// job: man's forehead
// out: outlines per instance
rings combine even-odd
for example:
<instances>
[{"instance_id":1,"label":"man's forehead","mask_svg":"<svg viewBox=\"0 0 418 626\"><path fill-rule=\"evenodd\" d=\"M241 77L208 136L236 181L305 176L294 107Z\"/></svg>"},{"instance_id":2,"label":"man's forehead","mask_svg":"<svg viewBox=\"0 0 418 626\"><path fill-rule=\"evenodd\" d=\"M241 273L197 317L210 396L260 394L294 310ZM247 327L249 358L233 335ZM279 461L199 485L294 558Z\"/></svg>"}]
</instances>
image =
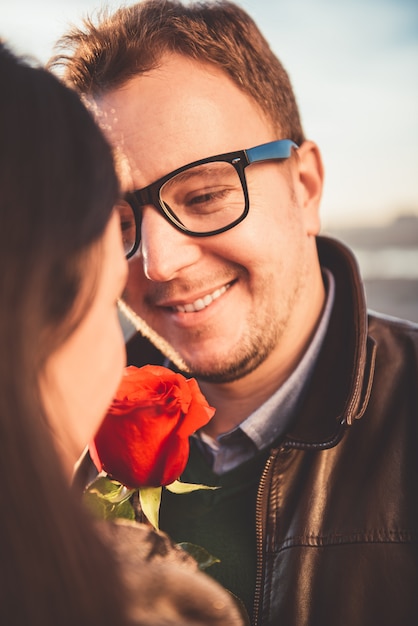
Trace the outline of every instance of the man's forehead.
<instances>
[{"instance_id":1,"label":"man's forehead","mask_svg":"<svg viewBox=\"0 0 418 626\"><path fill-rule=\"evenodd\" d=\"M225 73L210 65L197 62L175 55L157 69L133 78L122 86L98 98L89 100L89 106L115 150L115 158L123 189L129 189L143 187L174 170L191 162L214 155L250 147L276 138L271 125L254 101L241 91Z\"/></svg>"}]
</instances>

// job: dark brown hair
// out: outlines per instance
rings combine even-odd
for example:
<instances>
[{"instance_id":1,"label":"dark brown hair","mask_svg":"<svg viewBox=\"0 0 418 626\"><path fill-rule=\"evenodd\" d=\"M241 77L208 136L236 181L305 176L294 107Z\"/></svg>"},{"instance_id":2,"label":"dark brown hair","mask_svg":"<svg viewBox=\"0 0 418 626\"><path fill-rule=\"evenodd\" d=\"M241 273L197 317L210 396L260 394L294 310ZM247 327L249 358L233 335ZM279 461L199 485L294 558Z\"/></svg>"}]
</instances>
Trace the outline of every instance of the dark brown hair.
<instances>
[{"instance_id":1,"label":"dark brown hair","mask_svg":"<svg viewBox=\"0 0 418 626\"><path fill-rule=\"evenodd\" d=\"M0 472L2 479L0 506L0 623L6 625L58 626L124 624L123 597L113 561L96 536L90 520L75 495L71 493L52 441L39 390L40 372L46 359L77 323L71 316L82 282L82 274L101 258L95 253L119 192L110 148L78 96L47 71L15 57L0 42L0 78L2 89L0 104Z\"/></svg>"},{"instance_id":2,"label":"dark brown hair","mask_svg":"<svg viewBox=\"0 0 418 626\"><path fill-rule=\"evenodd\" d=\"M290 138L300 145L304 138L298 109L288 75L254 22L244 10L231 2L199 2L185 5L175 0L145 0L132 6L121 8L112 15L106 12L100 14L97 25L90 19L85 20L84 28L71 30L58 44L63 52L50 61L52 67L64 66L64 79L79 92L91 95L100 95L121 85L133 77L157 67L165 53L177 53L202 62L212 63L225 72L238 85L240 89L255 101L283 138Z\"/></svg>"}]
</instances>

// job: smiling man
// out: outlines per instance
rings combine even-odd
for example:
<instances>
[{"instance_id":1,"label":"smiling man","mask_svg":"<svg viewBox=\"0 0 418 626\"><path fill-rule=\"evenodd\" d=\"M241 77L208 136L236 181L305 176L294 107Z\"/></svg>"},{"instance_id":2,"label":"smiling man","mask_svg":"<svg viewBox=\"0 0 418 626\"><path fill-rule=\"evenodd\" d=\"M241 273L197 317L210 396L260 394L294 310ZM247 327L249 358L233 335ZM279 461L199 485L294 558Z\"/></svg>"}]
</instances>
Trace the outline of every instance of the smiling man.
<instances>
[{"instance_id":1,"label":"smiling man","mask_svg":"<svg viewBox=\"0 0 418 626\"><path fill-rule=\"evenodd\" d=\"M200 544L221 560L208 571L243 601L254 624L388 625L415 624L418 617L418 502L417 498L418 336L416 325L367 313L363 287L353 254L340 243L320 236L319 206L324 178L319 148L305 138L288 76L248 14L229 2L185 4L163 0L149 0L124 9L71 35L72 52L64 59L66 80L88 100L115 148L124 196L118 206L130 268L125 298L127 311L142 330L127 345L131 364L162 363L194 375L216 413L213 419L192 438L191 455L182 480L221 486L217 491L200 491L180 496L167 493L162 502L161 525L175 540Z\"/></svg>"},{"instance_id":2,"label":"smiling man","mask_svg":"<svg viewBox=\"0 0 418 626\"><path fill-rule=\"evenodd\" d=\"M137 190L131 201L141 217L140 253L132 257L126 300L149 324L173 346L192 372L202 380L220 383L242 380L245 375L263 379L265 399L285 379L304 350L315 328L324 303L324 288L317 256L315 237L319 229L318 207L322 183L322 172L319 154L314 144L305 141L299 148L288 143L277 148L288 150L284 158L257 162L246 168L244 182L250 193L251 210L241 223L214 236L190 236L169 219L171 209L185 227L202 234L227 227L244 214L245 194L233 154L229 162L209 161L180 172L167 181L168 173L183 165L213 155L238 151L275 141L281 134L256 103L247 97L224 72L206 63L199 63L174 53L165 53L159 67L100 97L99 107L106 120L116 111L110 135L116 145L123 145L124 156L130 166L125 188L138 190L163 176L165 183L154 191L166 205L166 213L159 211ZM269 372L275 373L268 385Z\"/></svg>"}]
</instances>

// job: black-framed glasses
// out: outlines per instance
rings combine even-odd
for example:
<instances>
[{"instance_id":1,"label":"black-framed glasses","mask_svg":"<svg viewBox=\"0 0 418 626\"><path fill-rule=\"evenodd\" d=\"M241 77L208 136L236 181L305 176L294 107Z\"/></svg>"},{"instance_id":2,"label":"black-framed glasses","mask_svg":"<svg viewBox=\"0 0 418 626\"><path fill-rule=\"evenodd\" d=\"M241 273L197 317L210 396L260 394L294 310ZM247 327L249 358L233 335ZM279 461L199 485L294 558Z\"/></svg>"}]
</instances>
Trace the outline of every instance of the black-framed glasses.
<instances>
[{"instance_id":1,"label":"black-framed glasses","mask_svg":"<svg viewBox=\"0 0 418 626\"><path fill-rule=\"evenodd\" d=\"M117 205L120 217L125 254L128 259L137 251L140 242L142 206L152 205L176 228L187 235L195 237L206 237L216 235L231 229L245 219L249 210L249 198L245 172L246 167L257 162L288 159L294 150L299 146L290 139L282 139L260 145L249 149L213 156L190 163L171 172L144 188L128 193Z\"/></svg>"}]
</instances>

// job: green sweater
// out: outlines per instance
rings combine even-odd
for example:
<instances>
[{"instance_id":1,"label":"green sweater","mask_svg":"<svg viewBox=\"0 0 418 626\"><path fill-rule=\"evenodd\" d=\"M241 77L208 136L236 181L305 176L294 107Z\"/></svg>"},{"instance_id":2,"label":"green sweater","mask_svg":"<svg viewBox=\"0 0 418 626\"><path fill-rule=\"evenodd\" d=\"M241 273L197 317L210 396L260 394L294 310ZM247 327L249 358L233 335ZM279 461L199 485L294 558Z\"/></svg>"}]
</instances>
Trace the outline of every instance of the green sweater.
<instances>
[{"instance_id":1,"label":"green sweater","mask_svg":"<svg viewBox=\"0 0 418 626\"><path fill-rule=\"evenodd\" d=\"M160 516L160 527L176 542L190 542L203 547L212 555L219 558L221 562L213 565L205 571L243 601L250 616L252 612L255 585L256 567L255 513L258 484L268 454L264 452L251 460L221 476L214 474L206 462L193 439L191 439L191 450L188 464L181 478L182 481L221 487L216 490L200 490L188 494L176 495L164 490Z\"/></svg>"}]
</instances>

